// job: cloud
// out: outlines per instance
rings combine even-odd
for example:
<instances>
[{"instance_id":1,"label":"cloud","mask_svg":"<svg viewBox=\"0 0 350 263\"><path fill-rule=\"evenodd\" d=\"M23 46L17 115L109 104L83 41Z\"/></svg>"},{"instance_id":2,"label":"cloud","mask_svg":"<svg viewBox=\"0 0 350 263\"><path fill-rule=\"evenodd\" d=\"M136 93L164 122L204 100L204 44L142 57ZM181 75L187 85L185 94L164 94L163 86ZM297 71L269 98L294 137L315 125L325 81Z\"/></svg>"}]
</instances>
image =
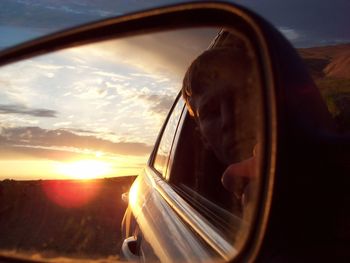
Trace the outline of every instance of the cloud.
<instances>
[{"instance_id":1,"label":"cloud","mask_svg":"<svg viewBox=\"0 0 350 263\"><path fill-rule=\"evenodd\" d=\"M142 10L166 4L178 2L174 0L162 0L142 1L138 0L120 1L103 0L95 1L88 0L72 1L24 0L1 0L1 6L3 11L0 15L0 34L7 37L0 40L0 45L10 45L28 39L51 32L97 20L111 16L116 16L133 11ZM350 33L349 26L350 22L348 12L350 8L350 0L317 0L290 0L286 1L276 0L266 0L262 1L252 0L235 0L234 2L238 3L253 10L270 21L277 27L284 27L296 29L298 32L302 32L306 39L301 42L297 42L298 46L307 45L320 45L319 40L323 40L327 43L331 42L335 39L343 39L348 42L350 38ZM17 34L11 34L17 26ZM8 26L12 29L7 30Z\"/></svg>"},{"instance_id":2,"label":"cloud","mask_svg":"<svg viewBox=\"0 0 350 263\"><path fill-rule=\"evenodd\" d=\"M171 106L174 102L174 96L167 95L151 94L142 94L137 97L142 100L148 104L152 112L160 114L164 116L164 115L168 113Z\"/></svg>"},{"instance_id":3,"label":"cloud","mask_svg":"<svg viewBox=\"0 0 350 263\"><path fill-rule=\"evenodd\" d=\"M101 59L106 62L123 64L125 68L134 69L135 71L132 76L152 77L158 81L166 79L173 80L181 80L191 62L201 53L206 49L219 31L219 28L193 28L191 29L185 29L141 35L119 40L112 40L86 46L84 49L77 48L71 50L79 57L91 61L95 61L93 65L97 65ZM89 53L89 57L85 56Z\"/></svg>"},{"instance_id":4,"label":"cloud","mask_svg":"<svg viewBox=\"0 0 350 263\"><path fill-rule=\"evenodd\" d=\"M36 117L47 117L52 118L57 117L57 112L53 110L48 109L34 108L29 108L22 105L18 105L10 104L8 105L0 104L0 114L15 114L28 115Z\"/></svg>"},{"instance_id":5,"label":"cloud","mask_svg":"<svg viewBox=\"0 0 350 263\"><path fill-rule=\"evenodd\" d=\"M3 116L2 127L18 127L37 126L47 130L69 129L74 135L92 135L110 142L118 142L123 141L144 143L149 146L154 142L161 126L173 102L181 87L183 75L191 61L208 46L213 37L216 33L216 29L188 29L176 31L157 33L93 44L71 49L63 50L11 65L0 73L1 96L0 105L25 105L31 109L50 109L60 113L55 119L30 118L23 115L11 115ZM92 131L96 134L78 133L71 129L82 129ZM14 119L21 117L26 119Z\"/></svg>"},{"instance_id":6,"label":"cloud","mask_svg":"<svg viewBox=\"0 0 350 263\"><path fill-rule=\"evenodd\" d=\"M300 38L300 34L295 30L291 28L285 27L281 27L279 28L278 28L287 39L293 42L294 41L299 39Z\"/></svg>"},{"instance_id":7,"label":"cloud","mask_svg":"<svg viewBox=\"0 0 350 263\"><path fill-rule=\"evenodd\" d=\"M22 146L18 146L14 145L10 146L6 145L1 145L0 142L1 147L0 148L0 161L7 160L7 159L11 160L15 159L20 160L27 160L32 158L36 158L52 160L59 161L67 161L79 159L83 156L86 157L96 157L92 154L84 154L77 152L72 151L65 149L56 149L42 148Z\"/></svg>"},{"instance_id":8,"label":"cloud","mask_svg":"<svg viewBox=\"0 0 350 263\"><path fill-rule=\"evenodd\" d=\"M108 77L112 79L110 80L117 81L121 81L130 80L131 78L124 75L118 74L112 72L96 71L97 72L93 72L93 74L105 77Z\"/></svg>"},{"instance_id":9,"label":"cloud","mask_svg":"<svg viewBox=\"0 0 350 263\"><path fill-rule=\"evenodd\" d=\"M68 126L73 122L67 121L63 122L59 122L52 125L55 127L62 126Z\"/></svg>"},{"instance_id":10,"label":"cloud","mask_svg":"<svg viewBox=\"0 0 350 263\"><path fill-rule=\"evenodd\" d=\"M91 135L78 135L65 129L57 129L53 130L43 129L39 127L17 127L13 128L2 128L0 135L0 143L1 145L17 147L30 147L34 148L41 147L67 147L74 148L78 151L83 152L87 150L99 151L108 153L126 155L144 155L150 153L152 147L143 143L133 142L114 142Z\"/></svg>"},{"instance_id":11,"label":"cloud","mask_svg":"<svg viewBox=\"0 0 350 263\"><path fill-rule=\"evenodd\" d=\"M117 4L113 1L107 0L91 1L87 0L73 1L23 0L1 0L1 10L4 11L0 13L0 35L7 36L0 39L0 48L5 48L12 45L50 33L90 22L113 16L120 15L122 10L133 5L126 4Z\"/></svg>"}]
</instances>

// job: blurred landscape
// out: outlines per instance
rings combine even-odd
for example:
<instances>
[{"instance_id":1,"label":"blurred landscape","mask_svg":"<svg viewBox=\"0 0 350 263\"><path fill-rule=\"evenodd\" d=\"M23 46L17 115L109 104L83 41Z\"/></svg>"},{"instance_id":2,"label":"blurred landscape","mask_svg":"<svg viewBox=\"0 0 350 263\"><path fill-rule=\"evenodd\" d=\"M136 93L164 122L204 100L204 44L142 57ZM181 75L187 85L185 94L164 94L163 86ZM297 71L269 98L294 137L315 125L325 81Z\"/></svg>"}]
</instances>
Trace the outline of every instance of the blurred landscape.
<instances>
[{"instance_id":1,"label":"blurred landscape","mask_svg":"<svg viewBox=\"0 0 350 263\"><path fill-rule=\"evenodd\" d=\"M332 114L338 125L339 132L350 132L350 44L342 44L338 45L308 48L298 49L299 54L300 54L309 70L309 71L327 104L329 110Z\"/></svg>"},{"instance_id":2,"label":"blurred landscape","mask_svg":"<svg viewBox=\"0 0 350 263\"><path fill-rule=\"evenodd\" d=\"M84 258L97 259L101 258L118 259L119 251L121 244L121 223L127 204L122 201L121 195L128 191L135 177L121 177L90 180L50 180L18 181L6 179L0 182L0 252L9 255L18 255L35 259L54 259L60 257L60 262L66 261L64 257L73 258Z\"/></svg>"}]
</instances>

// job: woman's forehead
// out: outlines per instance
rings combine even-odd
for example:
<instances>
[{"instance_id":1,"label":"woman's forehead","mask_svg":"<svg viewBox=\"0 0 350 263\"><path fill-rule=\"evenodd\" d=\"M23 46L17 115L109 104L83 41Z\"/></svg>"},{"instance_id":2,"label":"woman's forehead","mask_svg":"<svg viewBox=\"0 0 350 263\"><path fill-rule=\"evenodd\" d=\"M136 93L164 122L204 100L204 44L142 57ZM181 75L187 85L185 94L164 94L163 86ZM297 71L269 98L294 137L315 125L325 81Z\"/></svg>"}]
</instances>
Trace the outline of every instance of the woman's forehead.
<instances>
[{"instance_id":1,"label":"woman's forehead","mask_svg":"<svg viewBox=\"0 0 350 263\"><path fill-rule=\"evenodd\" d=\"M192 104L196 109L197 110L202 107L206 107L209 105L218 105L222 102L226 101L228 99L232 99L234 93L232 89L226 85L215 85L211 87L204 89L200 92L198 93L194 93L191 98L191 102Z\"/></svg>"}]
</instances>

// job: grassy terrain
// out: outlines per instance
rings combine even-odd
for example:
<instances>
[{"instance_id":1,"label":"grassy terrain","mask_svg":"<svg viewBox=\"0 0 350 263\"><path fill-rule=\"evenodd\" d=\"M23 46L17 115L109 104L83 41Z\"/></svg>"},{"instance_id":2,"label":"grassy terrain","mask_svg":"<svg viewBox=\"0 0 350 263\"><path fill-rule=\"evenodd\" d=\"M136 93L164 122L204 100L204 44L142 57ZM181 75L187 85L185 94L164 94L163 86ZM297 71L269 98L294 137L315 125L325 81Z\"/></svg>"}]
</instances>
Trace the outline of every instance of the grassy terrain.
<instances>
[{"instance_id":1,"label":"grassy terrain","mask_svg":"<svg viewBox=\"0 0 350 263\"><path fill-rule=\"evenodd\" d=\"M101 258L117 259L121 243L121 222L126 206L121 199L122 193L127 192L132 182L135 177L125 177L93 180L88 182L76 180L53 180L23 181L5 180L0 182L0 251L8 253L14 253L52 259L59 257L92 258L96 259ZM88 196L86 200L78 199L82 196ZM94 194L87 195L92 189Z\"/></svg>"},{"instance_id":2,"label":"grassy terrain","mask_svg":"<svg viewBox=\"0 0 350 263\"><path fill-rule=\"evenodd\" d=\"M339 45L313 48L299 49L299 53L303 59L309 71L321 93L326 103L329 110L336 122L340 132L350 132L350 44Z\"/></svg>"},{"instance_id":3,"label":"grassy terrain","mask_svg":"<svg viewBox=\"0 0 350 263\"><path fill-rule=\"evenodd\" d=\"M318 79L315 81L326 103L329 110L336 121L338 125L339 130L343 132L350 131L350 79L339 79L326 77L322 79Z\"/></svg>"},{"instance_id":4,"label":"grassy terrain","mask_svg":"<svg viewBox=\"0 0 350 263\"><path fill-rule=\"evenodd\" d=\"M334 117L338 117L345 111L350 110L343 104L347 102L345 101L350 101L350 79L345 79L327 78L319 79L315 81L321 93L327 104L329 110Z\"/></svg>"},{"instance_id":5,"label":"grassy terrain","mask_svg":"<svg viewBox=\"0 0 350 263\"><path fill-rule=\"evenodd\" d=\"M34 262L38 262L61 263L118 263L126 261L119 260L119 256L97 257L82 258L81 256L63 256L56 253L50 253L52 254L45 253L43 254L39 252L33 251L28 251L8 250L0 250L0 255L13 258L33 261Z\"/></svg>"}]
</instances>

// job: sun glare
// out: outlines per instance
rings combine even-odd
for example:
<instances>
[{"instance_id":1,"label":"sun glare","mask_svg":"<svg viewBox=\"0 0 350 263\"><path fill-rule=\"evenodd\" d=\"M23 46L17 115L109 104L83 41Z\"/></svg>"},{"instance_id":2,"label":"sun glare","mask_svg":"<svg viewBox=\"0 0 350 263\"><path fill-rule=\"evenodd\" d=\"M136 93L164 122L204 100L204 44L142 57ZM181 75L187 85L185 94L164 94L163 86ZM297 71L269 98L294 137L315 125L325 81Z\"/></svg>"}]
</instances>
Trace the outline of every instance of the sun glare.
<instances>
[{"instance_id":1,"label":"sun glare","mask_svg":"<svg viewBox=\"0 0 350 263\"><path fill-rule=\"evenodd\" d=\"M102 177L107 175L112 172L112 165L106 162L94 160L81 160L75 162L59 164L57 167L57 172L65 176L76 179L90 179Z\"/></svg>"}]
</instances>

